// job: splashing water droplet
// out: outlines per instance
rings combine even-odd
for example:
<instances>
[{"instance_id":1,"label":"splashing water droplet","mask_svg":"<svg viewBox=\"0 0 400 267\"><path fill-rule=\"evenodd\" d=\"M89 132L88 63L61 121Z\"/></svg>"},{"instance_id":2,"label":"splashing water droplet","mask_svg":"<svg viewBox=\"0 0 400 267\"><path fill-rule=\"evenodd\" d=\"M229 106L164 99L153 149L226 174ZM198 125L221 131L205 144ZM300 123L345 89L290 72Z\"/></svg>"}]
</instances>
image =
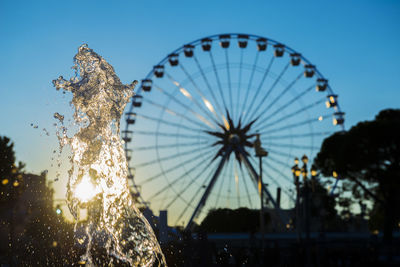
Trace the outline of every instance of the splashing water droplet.
<instances>
[{"instance_id":1,"label":"splashing water droplet","mask_svg":"<svg viewBox=\"0 0 400 267\"><path fill-rule=\"evenodd\" d=\"M54 118L58 120L61 124L63 124L64 118L65 117L57 112L55 113L54 114Z\"/></svg>"},{"instance_id":2,"label":"splashing water droplet","mask_svg":"<svg viewBox=\"0 0 400 267\"><path fill-rule=\"evenodd\" d=\"M119 135L120 129L120 120L124 109L132 95L137 81L127 85L123 85L115 73L114 68L85 44L80 47L74 58L76 76L68 81L61 76L52 82L57 89L72 93L72 99L71 103L74 107L74 126L78 129L72 137L68 137L66 127L60 127L58 134L61 149L66 144L70 146L72 153L70 174L67 186L67 195L68 207L75 218L79 219L78 213L81 208L87 208L88 222L86 227L87 245L87 252L81 259L91 265L107 265L112 263L114 259L128 263L132 266L166 266L164 257L154 234L148 222L136 207L130 193L127 180L128 170L126 158ZM100 238L107 250L108 256L107 262L96 262L97 257L92 259L90 252L93 243L98 242ZM55 112L54 117L63 123L65 117ZM79 238L78 242L82 245L85 239Z\"/></svg>"},{"instance_id":3,"label":"splashing water droplet","mask_svg":"<svg viewBox=\"0 0 400 267\"><path fill-rule=\"evenodd\" d=\"M44 128L42 129L44 133L48 136L50 136L50 133Z\"/></svg>"}]
</instances>

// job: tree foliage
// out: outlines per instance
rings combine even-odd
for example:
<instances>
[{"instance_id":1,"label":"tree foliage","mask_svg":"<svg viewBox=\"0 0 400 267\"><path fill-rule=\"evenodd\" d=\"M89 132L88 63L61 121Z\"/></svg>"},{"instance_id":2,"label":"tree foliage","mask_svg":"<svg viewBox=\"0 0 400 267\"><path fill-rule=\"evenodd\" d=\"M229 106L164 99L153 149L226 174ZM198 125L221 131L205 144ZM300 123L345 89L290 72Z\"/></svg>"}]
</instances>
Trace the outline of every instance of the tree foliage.
<instances>
[{"instance_id":1,"label":"tree foliage","mask_svg":"<svg viewBox=\"0 0 400 267\"><path fill-rule=\"evenodd\" d=\"M14 235L14 252L18 257L17 262L24 266L42 266L49 265L56 266L69 265L78 261L77 256L75 256L80 254L74 253L74 239L73 224L66 222L62 214L57 214L54 205L54 191L46 181L46 177L43 172L41 175L24 174L23 179L23 190L17 203L16 210L14 213L14 221L20 220L25 217L24 222L20 225L20 229L16 228Z\"/></svg>"},{"instance_id":2,"label":"tree foliage","mask_svg":"<svg viewBox=\"0 0 400 267\"><path fill-rule=\"evenodd\" d=\"M357 198L361 200L372 199L376 205L378 205L386 210L384 231L386 240L390 240L393 228L400 215L400 120L400 109L388 109L382 111L376 116L375 120L361 122L354 126L347 132L336 133L324 140L320 151L315 160L316 167L326 176L331 176L334 171L338 174L340 178L347 180L352 185L345 189L351 193L353 198Z\"/></svg>"},{"instance_id":3,"label":"tree foliage","mask_svg":"<svg viewBox=\"0 0 400 267\"><path fill-rule=\"evenodd\" d=\"M12 172L13 166L15 162L15 154L13 148L14 145L8 137L4 136L0 136L0 178L6 178L10 176Z\"/></svg>"},{"instance_id":4,"label":"tree foliage","mask_svg":"<svg viewBox=\"0 0 400 267\"><path fill-rule=\"evenodd\" d=\"M25 165L20 161L16 166L16 159L14 149L13 150L14 145L10 138L4 136L0 136L0 210L5 207L9 205L17 198L20 193L20 187L22 176L24 169Z\"/></svg>"},{"instance_id":5,"label":"tree foliage","mask_svg":"<svg viewBox=\"0 0 400 267\"><path fill-rule=\"evenodd\" d=\"M319 179L314 179L310 181L310 214L312 223L314 227L313 231L336 231L341 228L341 223L340 219L337 215L337 212L335 208L336 202L335 197L330 195L326 189L327 185L327 181L322 181ZM304 184L300 190L300 191L304 191Z\"/></svg>"},{"instance_id":6,"label":"tree foliage","mask_svg":"<svg viewBox=\"0 0 400 267\"><path fill-rule=\"evenodd\" d=\"M54 201L54 191L47 182L45 171L40 175L28 174L23 171L24 164L20 162L17 166L12 141L7 137L0 137L0 241L0 265L7 263L13 266L68 266L78 262L77 255L80 253L74 253L74 240L73 225L65 221L62 215L56 213L56 209L53 205Z\"/></svg>"},{"instance_id":7,"label":"tree foliage","mask_svg":"<svg viewBox=\"0 0 400 267\"><path fill-rule=\"evenodd\" d=\"M254 232L259 230L259 211L246 208L239 208L235 210L229 209L223 208L225 209L217 209L211 210L201 224L200 227L203 231L210 232ZM268 213L264 213L266 214L264 220L267 224L270 220Z\"/></svg>"}]
</instances>

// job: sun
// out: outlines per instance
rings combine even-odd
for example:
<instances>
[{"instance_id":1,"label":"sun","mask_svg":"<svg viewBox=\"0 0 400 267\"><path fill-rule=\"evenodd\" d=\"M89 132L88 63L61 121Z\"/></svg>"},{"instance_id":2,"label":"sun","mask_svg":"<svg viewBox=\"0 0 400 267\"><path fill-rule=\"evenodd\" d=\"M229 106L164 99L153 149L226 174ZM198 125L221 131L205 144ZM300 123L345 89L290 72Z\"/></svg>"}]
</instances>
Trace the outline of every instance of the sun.
<instances>
[{"instance_id":1,"label":"sun","mask_svg":"<svg viewBox=\"0 0 400 267\"><path fill-rule=\"evenodd\" d=\"M75 187L74 193L75 197L79 199L81 203L85 203L91 200L94 196L98 194L98 190L93 184L91 181L90 176L86 175L84 175L80 183Z\"/></svg>"}]
</instances>

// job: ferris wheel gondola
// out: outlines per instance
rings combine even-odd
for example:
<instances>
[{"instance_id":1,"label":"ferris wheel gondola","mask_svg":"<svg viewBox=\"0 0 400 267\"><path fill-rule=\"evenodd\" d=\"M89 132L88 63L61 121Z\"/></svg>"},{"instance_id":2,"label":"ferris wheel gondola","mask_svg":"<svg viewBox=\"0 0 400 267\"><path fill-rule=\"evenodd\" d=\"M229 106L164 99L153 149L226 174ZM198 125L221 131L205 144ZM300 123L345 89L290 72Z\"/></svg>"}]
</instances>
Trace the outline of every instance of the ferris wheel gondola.
<instances>
[{"instance_id":1,"label":"ferris wheel gondola","mask_svg":"<svg viewBox=\"0 0 400 267\"><path fill-rule=\"evenodd\" d=\"M262 185L266 203L279 212L281 207L290 207L293 197L293 184L290 167L295 154L307 154L311 159L318 150L323 138L336 131L344 130L344 115L339 106L338 97L333 91L327 80L314 65L298 52L279 42L260 36L245 34L221 34L202 38L180 47L168 55L156 65L142 81L126 114L126 128L122 135L129 160L133 188L139 200L157 210L166 209L170 211L173 224L179 224L184 220L190 228L196 218L203 217L208 210L221 207L242 207L257 208L257 173L254 167L257 163L252 147L255 135L259 135L263 146L269 153L263 161L263 176L268 185ZM274 190L279 188L286 197L286 203L277 204Z\"/></svg>"}]
</instances>

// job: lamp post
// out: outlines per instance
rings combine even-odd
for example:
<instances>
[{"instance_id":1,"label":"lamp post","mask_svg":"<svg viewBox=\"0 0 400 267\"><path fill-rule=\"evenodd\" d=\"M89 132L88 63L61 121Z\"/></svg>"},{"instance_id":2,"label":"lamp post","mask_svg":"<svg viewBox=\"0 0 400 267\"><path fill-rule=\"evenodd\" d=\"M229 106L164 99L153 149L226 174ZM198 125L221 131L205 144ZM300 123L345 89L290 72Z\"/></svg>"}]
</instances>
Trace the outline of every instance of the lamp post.
<instances>
[{"instance_id":1,"label":"lamp post","mask_svg":"<svg viewBox=\"0 0 400 267\"><path fill-rule=\"evenodd\" d=\"M296 185L296 207L295 205L296 213L296 229L298 242L302 241L301 240L301 235L300 218L300 214L299 209L300 209L299 205L300 195L300 186L299 179L301 172L299 166L298 168L299 159L296 157L294 160L295 165L291 168L293 176L295 187Z\"/></svg>"},{"instance_id":2,"label":"lamp post","mask_svg":"<svg viewBox=\"0 0 400 267\"><path fill-rule=\"evenodd\" d=\"M307 265L311 264L310 263L310 248L309 250L310 242L310 207L309 186L308 171L307 164L309 159L305 154L301 159L303 163L303 165L301 169L300 170L301 174L303 177L303 205L304 223L306 235L306 245L307 261ZM317 174L317 172L314 166L314 164L311 169L311 175L312 191L316 190L315 189L315 178ZM297 179L299 175L299 174L297 169L296 168L297 174Z\"/></svg>"},{"instance_id":3,"label":"lamp post","mask_svg":"<svg viewBox=\"0 0 400 267\"><path fill-rule=\"evenodd\" d=\"M259 159L259 171L258 188L260 199L260 205L261 203L260 212L260 221L261 241L261 250L262 254L261 259L261 263L263 263L264 251L264 230L265 232L264 225L264 209L263 192L262 171L262 157L266 157L269 153L264 149L261 146L260 134L256 134L256 139L254 143L255 154Z\"/></svg>"},{"instance_id":4,"label":"lamp post","mask_svg":"<svg viewBox=\"0 0 400 267\"><path fill-rule=\"evenodd\" d=\"M310 238L310 230L309 211L309 187L307 178L308 174L307 164L308 162L308 158L305 154L301 159L303 163L303 165L301 169L301 173L303 177L304 191L304 211L305 223L306 241L308 245Z\"/></svg>"}]
</instances>

